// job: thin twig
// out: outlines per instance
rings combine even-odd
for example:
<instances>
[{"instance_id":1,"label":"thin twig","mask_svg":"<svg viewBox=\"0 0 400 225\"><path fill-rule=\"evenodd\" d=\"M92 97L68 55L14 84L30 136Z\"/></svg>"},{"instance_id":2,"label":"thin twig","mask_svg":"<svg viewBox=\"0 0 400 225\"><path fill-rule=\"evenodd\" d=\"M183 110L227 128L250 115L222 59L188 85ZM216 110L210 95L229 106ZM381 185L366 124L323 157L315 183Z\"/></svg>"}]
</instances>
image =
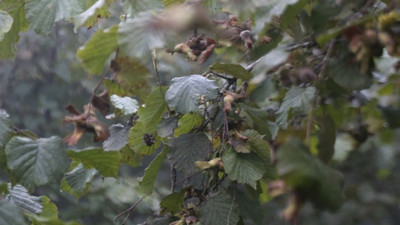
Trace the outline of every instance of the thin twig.
<instances>
[{"instance_id":1,"label":"thin twig","mask_svg":"<svg viewBox=\"0 0 400 225\"><path fill-rule=\"evenodd\" d=\"M108 74L111 69L111 67L109 67L105 73L104 72L101 78L96 85L92 93L91 99L94 98L95 95L98 89L102 82L105 78L107 74Z\"/></svg>"},{"instance_id":2,"label":"thin twig","mask_svg":"<svg viewBox=\"0 0 400 225\"><path fill-rule=\"evenodd\" d=\"M316 45L316 43L311 41L310 42L306 42L302 43L287 47L285 50L289 52L292 51L296 50L300 48L308 48Z\"/></svg>"},{"instance_id":3,"label":"thin twig","mask_svg":"<svg viewBox=\"0 0 400 225\"><path fill-rule=\"evenodd\" d=\"M171 193L174 193L175 192L176 182L176 169L174 167L172 161L171 163L170 171L171 185Z\"/></svg>"},{"instance_id":4,"label":"thin twig","mask_svg":"<svg viewBox=\"0 0 400 225\"><path fill-rule=\"evenodd\" d=\"M227 223L225 224L230 225L230 219L233 211L233 207L236 200L236 188L235 186L233 196L232 203L230 207L229 214L228 213Z\"/></svg>"},{"instance_id":5,"label":"thin twig","mask_svg":"<svg viewBox=\"0 0 400 225\"><path fill-rule=\"evenodd\" d=\"M326 73L327 68L329 60L333 51L334 46L336 41L336 39L332 39L329 44L327 52L322 62L322 65L321 70L316 81L315 86L317 87L316 91L317 90L312 102L312 107L308 117L307 125L306 130L306 145L309 146L310 142L312 126L318 101L318 88L323 80L325 79Z\"/></svg>"},{"instance_id":6,"label":"thin twig","mask_svg":"<svg viewBox=\"0 0 400 225\"><path fill-rule=\"evenodd\" d=\"M159 85L160 91L162 96L165 96L165 94L162 89L162 85L160 76L159 71L158 61L157 58L156 51L157 50L153 49L152 54L152 58L153 66L155 70L157 78ZM170 110L167 103L166 102L165 100L165 105L166 103L168 113L170 114L171 111Z\"/></svg>"},{"instance_id":7,"label":"thin twig","mask_svg":"<svg viewBox=\"0 0 400 225\"><path fill-rule=\"evenodd\" d=\"M127 215L121 225L124 225L127 221L130 216L131 212L144 198L145 197L141 197L140 199L136 201L133 205L126 210L120 213L116 216L115 217L115 222L123 215L127 213Z\"/></svg>"}]
</instances>

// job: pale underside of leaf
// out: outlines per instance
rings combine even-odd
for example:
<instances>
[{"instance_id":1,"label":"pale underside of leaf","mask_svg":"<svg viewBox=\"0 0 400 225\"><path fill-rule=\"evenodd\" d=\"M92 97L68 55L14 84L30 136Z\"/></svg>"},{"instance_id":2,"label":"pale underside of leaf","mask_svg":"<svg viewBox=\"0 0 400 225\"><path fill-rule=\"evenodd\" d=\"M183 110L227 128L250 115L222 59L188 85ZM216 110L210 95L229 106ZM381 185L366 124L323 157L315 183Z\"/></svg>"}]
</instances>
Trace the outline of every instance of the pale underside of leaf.
<instances>
[{"instance_id":1,"label":"pale underside of leaf","mask_svg":"<svg viewBox=\"0 0 400 225\"><path fill-rule=\"evenodd\" d=\"M213 80L208 79L200 75L191 75L189 76L173 78L172 83L165 95L166 100L170 108L175 110L180 113L185 114L193 112L200 112L199 105L200 98L203 97L208 100L215 100L218 94L218 87Z\"/></svg>"}]
</instances>

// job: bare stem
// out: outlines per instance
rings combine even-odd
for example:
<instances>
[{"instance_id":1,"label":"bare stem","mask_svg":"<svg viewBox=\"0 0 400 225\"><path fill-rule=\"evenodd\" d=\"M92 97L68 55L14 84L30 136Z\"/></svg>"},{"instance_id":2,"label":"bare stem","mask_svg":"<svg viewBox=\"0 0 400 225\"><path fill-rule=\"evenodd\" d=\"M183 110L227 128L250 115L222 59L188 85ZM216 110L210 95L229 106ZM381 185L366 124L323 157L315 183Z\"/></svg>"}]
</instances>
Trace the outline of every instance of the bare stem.
<instances>
[{"instance_id":1,"label":"bare stem","mask_svg":"<svg viewBox=\"0 0 400 225\"><path fill-rule=\"evenodd\" d=\"M132 206L120 213L116 216L115 217L115 223L122 215L127 214L127 215L121 225L124 225L127 221L130 216L131 212L144 198L145 197L141 197L140 199L135 202Z\"/></svg>"},{"instance_id":2,"label":"bare stem","mask_svg":"<svg viewBox=\"0 0 400 225\"><path fill-rule=\"evenodd\" d=\"M233 197L229 212L226 225L230 225L230 220L233 210L234 204L236 200L236 186L234 189Z\"/></svg>"},{"instance_id":3,"label":"bare stem","mask_svg":"<svg viewBox=\"0 0 400 225\"><path fill-rule=\"evenodd\" d=\"M172 161L171 163L170 171L171 185L171 193L174 193L175 192L176 180L176 169L174 167Z\"/></svg>"},{"instance_id":4,"label":"bare stem","mask_svg":"<svg viewBox=\"0 0 400 225\"><path fill-rule=\"evenodd\" d=\"M329 60L333 51L334 46L336 41L336 39L332 39L329 44L327 52L323 60L321 70L316 81L315 85L317 88L317 92L315 96L312 101L312 107L308 117L307 125L306 130L306 145L309 146L310 144L310 140L311 136L312 126L318 101L318 88L323 80L325 79L326 73L327 68Z\"/></svg>"}]
</instances>

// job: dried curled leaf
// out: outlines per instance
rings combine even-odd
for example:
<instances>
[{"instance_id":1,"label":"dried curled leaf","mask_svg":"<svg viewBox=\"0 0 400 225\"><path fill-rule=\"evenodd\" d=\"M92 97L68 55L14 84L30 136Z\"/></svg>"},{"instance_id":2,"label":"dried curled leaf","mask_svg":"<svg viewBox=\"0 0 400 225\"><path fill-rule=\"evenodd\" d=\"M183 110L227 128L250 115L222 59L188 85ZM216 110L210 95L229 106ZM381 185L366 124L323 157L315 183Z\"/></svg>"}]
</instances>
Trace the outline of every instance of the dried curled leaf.
<instances>
[{"instance_id":1,"label":"dried curled leaf","mask_svg":"<svg viewBox=\"0 0 400 225\"><path fill-rule=\"evenodd\" d=\"M103 114L104 116L108 114L110 110L109 94L108 90L105 90L96 96L95 94L91 100L91 104Z\"/></svg>"},{"instance_id":2,"label":"dried curled leaf","mask_svg":"<svg viewBox=\"0 0 400 225\"><path fill-rule=\"evenodd\" d=\"M75 116L66 116L62 122L69 123L74 123L74 130L71 134L64 138L64 142L71 146L76 144L85 132L94 132L93 141L97 142L106 140L109 136L109 131L106 125L101 122L97 119L95 113L96 113L96 109L92 104L88 104L83 106L85 112L81 113L73 106L69 104L65 109Z\"/></svg>"},{"instance_id":3,"label":"dried curled leaf","mask_svg":"<svg viewBox=\"0 0 400 225\"><path fill-rule=\"evenodd\" d=\"M193 36L188 39L185 43L180 43L176 45L174 49L171 53L177 52L180 53L185 54L193 61L197 61L197 59L199 64L200 64L204 63L211 55L216 47L216 43L214 39L209 38L209 37L202 34L198 34L200 35Z\"/></svg>"}]
</instances>

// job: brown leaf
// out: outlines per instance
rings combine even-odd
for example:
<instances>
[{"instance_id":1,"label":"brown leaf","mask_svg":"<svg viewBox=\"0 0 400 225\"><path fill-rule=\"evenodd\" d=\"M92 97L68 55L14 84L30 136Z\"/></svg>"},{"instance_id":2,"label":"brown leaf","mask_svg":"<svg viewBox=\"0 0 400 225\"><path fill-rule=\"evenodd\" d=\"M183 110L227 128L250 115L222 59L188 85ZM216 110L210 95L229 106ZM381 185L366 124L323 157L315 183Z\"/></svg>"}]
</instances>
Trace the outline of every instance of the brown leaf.
<instances>
[{"instance_id":1,"label":"brown leaf","mask_svg":"<svg viewBox=\"0 0 400 225\"><path fill-rule=\"evenodd\" d=\"M97 95L94 95L92 99L91 100L91 104L103 114L104 116L108 114L110 110L109 98L108 94L108 90L104 90L103 92Z\"/></svg>"},{"instance_id":2,"label":"brown leaf","mask_svg":"<svg viewBox=\"0 0 400 225\"><path fill-rule=\"evenodd\" d=\"M69 123L74 123L74 131L66 137L64 138L64 142L71 146L76 144L85 132L93 132L94 134L93 140L97 142L106 140L109 136L109 132L108 127L97 119L95 115L96 110L94 106L90 104L86 104L88 105L84 105L84 112L80 115L74 106L70 105L65 108L72 114L75 116L66 116L62 122Z\"/></svg>"}]
</instances>

